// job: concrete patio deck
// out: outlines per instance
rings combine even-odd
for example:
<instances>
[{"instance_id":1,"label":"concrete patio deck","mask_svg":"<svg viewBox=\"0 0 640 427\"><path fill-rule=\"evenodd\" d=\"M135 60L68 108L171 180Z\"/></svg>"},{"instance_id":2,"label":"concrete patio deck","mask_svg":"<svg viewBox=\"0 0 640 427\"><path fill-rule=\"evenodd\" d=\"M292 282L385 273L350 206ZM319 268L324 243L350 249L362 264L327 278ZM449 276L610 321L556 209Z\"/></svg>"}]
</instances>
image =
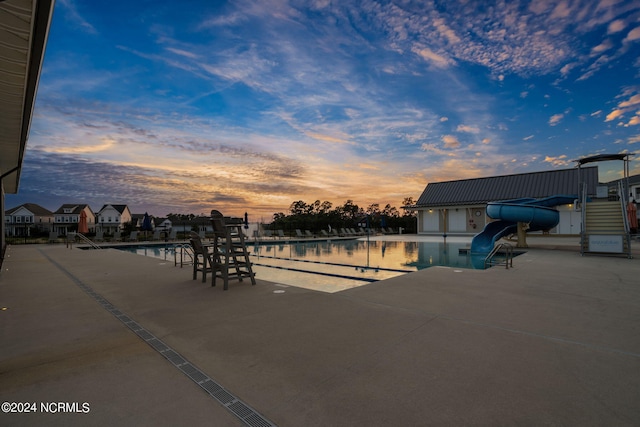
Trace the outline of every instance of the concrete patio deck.
<instances>
[{"instance_id":1,"label":"concrete patio deck","mask_svg":"<svg viewBox=\"0 0 640 427\"><path fill-rule=\"evenodd\" d=\"M0 278L0 402L33 402L38 407L35 413L0 413L0 425L23 426L183 425L374 426L441 426L640 425L640 248L633 242L635 258L580 255L573 239L529 239L529 252L516 258L512 269L464 270L436 267L337 293L330 294L262 281L231 283L228 291L192 280L190 268L114 250L70 250L61 245L10 246ZM235 416L180 369L121 321L127 316L262 418ZM66 402L68 412L44 413L41 403Z\"/></svg>"}]
</instances>

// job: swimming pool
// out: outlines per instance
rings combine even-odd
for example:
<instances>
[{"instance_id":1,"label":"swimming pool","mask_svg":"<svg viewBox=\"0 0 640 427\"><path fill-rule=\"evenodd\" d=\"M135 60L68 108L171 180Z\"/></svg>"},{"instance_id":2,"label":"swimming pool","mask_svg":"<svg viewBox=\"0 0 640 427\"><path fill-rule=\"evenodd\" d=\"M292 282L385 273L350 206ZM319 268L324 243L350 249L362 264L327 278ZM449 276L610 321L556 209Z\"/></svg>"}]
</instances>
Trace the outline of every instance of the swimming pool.
<instances>
[{"instance_id":1,"label":"swimming pool","mask_svg":"<svg viewBox=\"0 0 640 427\"><path fill-rule=\"evenodd\" d=\"M328 292L335 292L435 266L442 266L458 268L474 268L471 257L460 253L460 249L469 248L471 237L459 237L447 238L446 243L442 237L405 235L403 236L378 236L367 239L298 241L294 242L282 241L263 242L258 244L249 243L248 248L257 278L282 284L313 289ZM173 261L175 253L175 244L149 245L117 248L133 253Z\"/></svg>"}]
</instances>

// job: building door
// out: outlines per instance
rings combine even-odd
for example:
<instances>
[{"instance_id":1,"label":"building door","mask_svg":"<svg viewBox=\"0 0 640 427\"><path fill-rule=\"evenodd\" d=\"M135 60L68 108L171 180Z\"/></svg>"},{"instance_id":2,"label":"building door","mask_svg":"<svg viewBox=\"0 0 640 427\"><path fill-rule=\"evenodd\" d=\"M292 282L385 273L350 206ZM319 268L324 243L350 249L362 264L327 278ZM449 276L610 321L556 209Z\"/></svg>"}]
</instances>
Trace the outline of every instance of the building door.
<instances>
[{"instance_id":1,"label":"building door","mask_svg":"<svg viewBox=\"0 0 640 427\"><path fill-rule=\"evenodd\" d=\"M453 232L466 232L466 209L462 208L454 209L448 209L449 216L448 225L448 231Z\"/></svg>"},{"instance_id":2,"label":"building door","mask_svg":"<svg viewBox=\"0 0 640 427\"><path fill-rule=\"evenodd\" d=\"M422 211L422 232L439 232L439 216L439 210L426 210Z\"/></svg>"},{"instance_id":3,"label":"building door","mask_svg":"<svg viewBox=\"0 0 640 427\"><path fill-rule=\"evenodd\" d=\"M559 216L560 220L558 224L555 229L556 234L579 235L581 231L581 212L570 209L562 210L558 209L560 210Z\"/></svg>"}]
</instances>

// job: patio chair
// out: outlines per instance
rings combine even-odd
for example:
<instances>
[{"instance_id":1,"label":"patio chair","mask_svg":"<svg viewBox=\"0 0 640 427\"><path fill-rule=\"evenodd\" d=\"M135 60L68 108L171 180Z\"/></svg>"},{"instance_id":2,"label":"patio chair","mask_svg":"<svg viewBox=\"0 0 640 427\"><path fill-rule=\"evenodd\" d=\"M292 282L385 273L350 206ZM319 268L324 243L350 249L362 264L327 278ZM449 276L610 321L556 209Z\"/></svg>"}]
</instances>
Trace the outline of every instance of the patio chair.
<instances>
[{"instance_id":1,"label":"patio chair","mask_svg":"<svg viewBox=\"0 0 640 427\"><path fill-rule=\"evenodd\" d=\"M215 286L215 279L220 277L223 281L223 289L228 291L228 283L230 278L237 278L240 282L247 276L251 281L252 285L256 284L254 274L244 240L244 235L242 231L243 219L229 220L228 222L220 212L216 210L211 210L211 220L213 227L213 285Z\"/></svg>"},{"instance_id":2,"label":"patio chair","mask_svg":"<svg viewBox=\"0 0 640 427\"><path fill-rule=\"evenodd\" d=\"M296 229L295 232L296 230L296 236L299 238L304 238L305 236L300 229Z\"/></svg>"},{"instance_id":3,"label":"patio chair","mask_svg":"<svg viewBox=\"0 0 640 427\"><path fill-rule=\"evenodd\" d=\"M283 230L277 230L278 238L282 239L287 237L284 234Z\"/></svg>"},{"instance_id":4,"label":"patio chair","mask_svg":"<svg viewBox=\"0 0 640 427\"><path fill-rule=\"evenodd\" d=\"M132 231L129 236L128 241L137 241L137 237L138 233L137 231Z\"/></svg>"},{"instance_id":5,"label":"patio chair","mask_svg":"<svg viewBox=\"0 0 640 427\"><path fill-rule=\"evenodd\" d=\"M190 243L193 249L194 254L193 261L193 280L196 280L198 272L202 272L202 283L206 282L206 277L207 273L212 273L212 286L215 286L215 274L213 274L213 268L214 264L213 255L204 245L201 240L199 234L192 231L190 234Z\"/></svg>"}]
</instances>

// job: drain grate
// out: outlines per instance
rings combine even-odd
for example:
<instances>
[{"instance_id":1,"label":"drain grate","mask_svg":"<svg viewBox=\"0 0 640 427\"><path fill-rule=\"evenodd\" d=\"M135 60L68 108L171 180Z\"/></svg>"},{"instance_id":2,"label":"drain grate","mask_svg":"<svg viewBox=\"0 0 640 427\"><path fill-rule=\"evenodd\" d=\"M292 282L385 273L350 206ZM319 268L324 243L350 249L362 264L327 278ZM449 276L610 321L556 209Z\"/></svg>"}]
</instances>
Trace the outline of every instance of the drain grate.
<instances>
[{"instance_id":1,"label":"drain grate","mask_svg":"<svg viewBox=\"0 0 640 427\"><path fill-rule=\"evenodd\" d=\"M67 276L80 288L135 333L160 354L193 381L197 384L212 397L237 417L246 425L252 427L276 427L276 425L264 417L255 410L232 394L161 340L119 310L89 286L76 277L42 251L39 250L42 255Z\"/></svg>"}]
</instances>

